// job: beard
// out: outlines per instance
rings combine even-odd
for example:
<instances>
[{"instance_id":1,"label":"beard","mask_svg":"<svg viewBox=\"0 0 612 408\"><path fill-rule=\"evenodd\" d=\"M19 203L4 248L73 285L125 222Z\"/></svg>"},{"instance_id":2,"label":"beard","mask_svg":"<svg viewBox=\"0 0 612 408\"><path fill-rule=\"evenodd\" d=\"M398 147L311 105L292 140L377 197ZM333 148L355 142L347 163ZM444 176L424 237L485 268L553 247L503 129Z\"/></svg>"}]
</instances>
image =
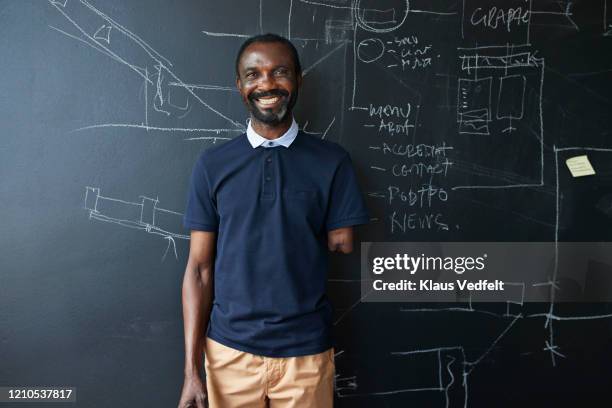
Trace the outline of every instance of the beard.
<instances>
[{"instance_id":1,"label":"beard","mask_svg":"<svg viewBox=\"0 0 612 408\"><path fill-rule=\"evenodd\" d=\"M272 90L267 92L253 93L247 97L247 108L255 119L267 125L274 126L283 122L291 112L297 100L297 89L290 95L286 90ZM268 96L276 96L283 97L283 101L276 112L272 108L266 109L260 109L257 105L255 100L262 97L266 97Z\"/></svg>"}]
</instances>

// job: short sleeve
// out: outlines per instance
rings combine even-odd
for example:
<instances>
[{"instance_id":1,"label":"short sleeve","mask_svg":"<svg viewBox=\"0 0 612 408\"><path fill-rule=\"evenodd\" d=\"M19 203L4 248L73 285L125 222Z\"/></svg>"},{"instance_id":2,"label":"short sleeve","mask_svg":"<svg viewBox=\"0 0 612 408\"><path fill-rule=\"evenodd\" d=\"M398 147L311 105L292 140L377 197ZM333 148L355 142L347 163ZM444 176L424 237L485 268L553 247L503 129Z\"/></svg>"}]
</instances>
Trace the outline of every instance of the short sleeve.
<instances>
[{"instance_id":1,"label":"short sleeve","mask_svg":"<svg viewBox=\"0 0 612 408\"><path fill-rule=\"evenodd\" d=\"M190 181L187 199L186 211L183 217L183 225L186 229L193 230L198 230L215 232L218 228L219 220L215 199L211 191L210 181L205 166L205 157L201 156L194 166Z\"/></svg>"},{"instance_id":2,"label":"short sleeve","mask_svg":"<svg viewBox=\"0 0 612 408\"><path fill-rule=\"evenodd\" d=\"M339 165L333 179L331 188L326 221L326 228L328 231L338 228L369 223L369 216L357 180L348 152Z\"/></svg>"}]
</instances>

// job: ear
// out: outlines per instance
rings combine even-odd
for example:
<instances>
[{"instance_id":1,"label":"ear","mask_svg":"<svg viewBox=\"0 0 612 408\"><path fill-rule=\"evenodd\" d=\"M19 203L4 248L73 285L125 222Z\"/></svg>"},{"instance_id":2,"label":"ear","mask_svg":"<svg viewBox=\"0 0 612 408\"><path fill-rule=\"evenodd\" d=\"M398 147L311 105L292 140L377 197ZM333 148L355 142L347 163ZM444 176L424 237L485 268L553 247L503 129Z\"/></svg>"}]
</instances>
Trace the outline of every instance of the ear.
<instances>
[{"instance_id":1,"label":"ear","mask_svg":"<svg viewBox=\"0 0 612 408\"><path fill-rule=\"evenodd\" d=\"M238 75L236 75L236 86L238 90L239 92L241 88L241 83L240 79Z\"/></svg>"},{"instance_id":2,"label":"ear","mask_svg":"<svg viewBox=\"0 0 612 408\"><path fill-rule=\"evenodd\" d=\"M303 78L302 73L299 73L296 78L296 82L297 82L298 89L301 88L303 80Z\"/></svg>"}]
</instances>

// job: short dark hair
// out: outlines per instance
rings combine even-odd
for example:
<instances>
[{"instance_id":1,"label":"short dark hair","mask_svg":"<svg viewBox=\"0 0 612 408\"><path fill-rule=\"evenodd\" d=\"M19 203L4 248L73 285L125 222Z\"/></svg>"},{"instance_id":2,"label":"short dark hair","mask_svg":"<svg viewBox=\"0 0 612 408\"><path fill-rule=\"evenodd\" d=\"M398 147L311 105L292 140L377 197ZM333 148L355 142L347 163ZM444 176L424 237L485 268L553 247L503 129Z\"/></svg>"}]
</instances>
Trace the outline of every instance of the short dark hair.
<instances>
[{"instance_id":1,"label":"short dark hair","mask_svg":"<svg viewBox=\"0 0 612 408\"><path fill-rule=\"evenodd\" d=\"M283 43L288 47L292 56L294 63L296 74L300 75L302 71L298 53L294 45L286 38L276 34L269 33L252 36L247 38L241 46L236 56L235 65L236 75L239 76L239 66L240 60L246 48L253 43Z\"/></svg>"}]
</instances>

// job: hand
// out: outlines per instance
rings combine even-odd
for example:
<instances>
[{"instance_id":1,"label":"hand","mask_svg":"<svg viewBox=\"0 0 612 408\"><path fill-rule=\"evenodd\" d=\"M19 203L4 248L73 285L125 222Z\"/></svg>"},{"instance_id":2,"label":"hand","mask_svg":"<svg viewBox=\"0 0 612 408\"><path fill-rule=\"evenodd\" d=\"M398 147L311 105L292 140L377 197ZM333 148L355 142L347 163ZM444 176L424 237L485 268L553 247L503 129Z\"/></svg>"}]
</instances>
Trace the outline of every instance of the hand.
<instances>
[{"instance_id":1,"label":"hand","mask_svg":"<svg viewBox=\"0 0 612 408\"><path fill-rule=\"evenodd\" d=\"M185 377L184 383L178 408L208 408L207 390L206 385L199 376L195 376L191 377Z\"/></svg>"}]
</instances>

